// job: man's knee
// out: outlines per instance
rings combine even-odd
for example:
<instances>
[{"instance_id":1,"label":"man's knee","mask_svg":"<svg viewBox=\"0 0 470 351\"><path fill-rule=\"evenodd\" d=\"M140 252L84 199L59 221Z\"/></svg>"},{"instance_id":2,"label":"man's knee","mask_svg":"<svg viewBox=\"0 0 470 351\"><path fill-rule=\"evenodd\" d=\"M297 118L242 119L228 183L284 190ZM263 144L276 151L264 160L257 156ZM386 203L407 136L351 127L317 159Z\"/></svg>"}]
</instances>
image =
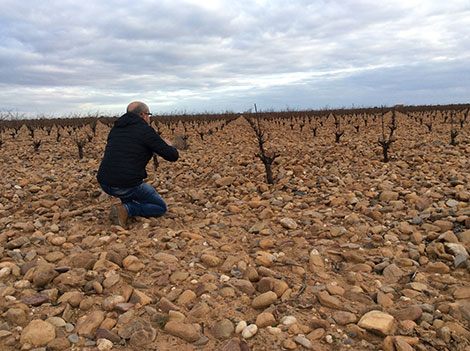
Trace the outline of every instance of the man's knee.
<instances>
[{"instance_id":1,"label":"man's knee","mask_svg":"<svg viewBox=\"0 0 470 351\"><path fill-rule=\"evenodd\" d=\"M164 215L168 210L168 208L165 202L163 202L162 205L162 215Z\"/></svg>"}]
</instances>

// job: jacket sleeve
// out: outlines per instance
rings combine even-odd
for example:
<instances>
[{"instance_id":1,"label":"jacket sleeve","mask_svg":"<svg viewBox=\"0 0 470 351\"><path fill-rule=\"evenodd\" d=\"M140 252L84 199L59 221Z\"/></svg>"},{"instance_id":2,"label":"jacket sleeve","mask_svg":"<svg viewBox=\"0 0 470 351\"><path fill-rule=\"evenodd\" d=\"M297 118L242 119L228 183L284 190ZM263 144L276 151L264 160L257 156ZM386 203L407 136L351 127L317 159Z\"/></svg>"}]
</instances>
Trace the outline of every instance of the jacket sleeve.
<instances>
[{"instance_id":1,"label":"jacket sleeve","mask_svg":"<svg viewBox=\"0 0 470 351\"><path fill-rule=\"evenodd\" d=\"M155 153L162 157L166 160L172 162L178 160L179 154L176 148L167 144L155 130L151 126L147 126L144 135L144 141L147 146Z\"/></svg>"}]
</instances>

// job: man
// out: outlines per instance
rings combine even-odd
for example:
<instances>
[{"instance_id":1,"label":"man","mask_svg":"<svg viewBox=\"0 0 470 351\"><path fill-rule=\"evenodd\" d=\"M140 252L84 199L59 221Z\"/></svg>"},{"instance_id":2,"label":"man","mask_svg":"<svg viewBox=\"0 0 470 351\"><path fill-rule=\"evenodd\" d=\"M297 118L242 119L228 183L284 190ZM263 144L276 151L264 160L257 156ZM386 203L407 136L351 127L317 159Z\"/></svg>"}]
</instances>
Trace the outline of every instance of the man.
<instances>
[{"instance_id":1,"label":"man","mask_svg":"<svg viewBox=\"0 0 470 351\"><path fill-rule=\"evenodd\" d=\"M116 121L108 135L106 148L98 171L97 178L102 189L108 194L120 199L122 203L111 207L111 217L114 223L126 228L128 217L134 216L151 217L159 217L166 213L167 207L164 201L153 187L143 182L147 175L145 167L155 153L167 160L173 162L177 160L179 156L177 149L168 141L162 138L150 125L150 118L151 114L147 105L139 101L128 104L127 112Z\"/></svg>"}]
</instances>

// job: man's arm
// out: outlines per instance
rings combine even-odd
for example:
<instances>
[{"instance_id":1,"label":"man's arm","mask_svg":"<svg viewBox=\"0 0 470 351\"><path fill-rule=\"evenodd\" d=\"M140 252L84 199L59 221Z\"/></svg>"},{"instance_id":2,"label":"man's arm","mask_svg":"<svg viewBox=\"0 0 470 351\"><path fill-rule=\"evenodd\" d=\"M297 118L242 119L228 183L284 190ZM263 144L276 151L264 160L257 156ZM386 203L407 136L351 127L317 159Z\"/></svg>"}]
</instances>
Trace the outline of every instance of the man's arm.
<instances>
[{"instance_id":1,"label":"man's arm","mask_svg":"<svg viewBox=\"0 0 470 351\"><path fill-rule=\"evenodd\" d=\"M150 125L145 134L145 140L146 144L150 147L152 151L162 157L168 161L173 162L177 160L179 156L177 149L168 141L160 136Z\"/></svg>"}]
</instances>

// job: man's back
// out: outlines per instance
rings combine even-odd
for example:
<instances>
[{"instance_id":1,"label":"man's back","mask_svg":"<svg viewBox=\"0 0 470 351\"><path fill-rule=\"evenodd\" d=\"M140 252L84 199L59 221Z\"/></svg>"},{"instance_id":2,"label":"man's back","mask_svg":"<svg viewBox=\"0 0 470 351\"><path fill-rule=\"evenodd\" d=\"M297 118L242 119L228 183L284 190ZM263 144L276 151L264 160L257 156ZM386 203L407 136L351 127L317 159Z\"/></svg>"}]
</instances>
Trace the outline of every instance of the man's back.
<instances>
[{"instance_id":1,"label":"man's back","mask_svg":"<svg viewBox=\"0 0 470 351\"><path fill-rule=\"evenodd\" d=\"M107 143L103 159L100 165L97 176L99 183L111 186L126 188L140 185L147 176L145 168L151 157L155 153L170 161L176 161L179 155L177 150L163 141L159 134L142 119L138 115L131 113L127 113L116 121L108 136Z\"/></svg>"}]
</instances>

